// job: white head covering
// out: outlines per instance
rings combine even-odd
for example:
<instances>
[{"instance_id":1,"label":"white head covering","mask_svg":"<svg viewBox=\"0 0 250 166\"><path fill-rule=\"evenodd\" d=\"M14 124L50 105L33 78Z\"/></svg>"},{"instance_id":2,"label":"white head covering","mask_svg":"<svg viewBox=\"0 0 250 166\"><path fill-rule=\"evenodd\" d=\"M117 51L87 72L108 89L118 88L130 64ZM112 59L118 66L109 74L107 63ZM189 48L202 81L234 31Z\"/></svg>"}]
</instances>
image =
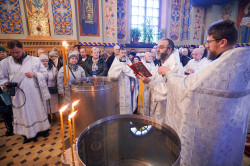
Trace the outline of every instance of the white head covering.
<instances>
[{"instance_id":1,"label":"white head covering","mask_svg":"<svg viewBox=\"0 0 250 166\"><path fill-rule=\"evenodd\" d=\"M48 56L45 54L41 54L39 57L39 58L41 61L44 60L49 60Z\"/></svg>"},{"instance_id":2,"label":"white head covering","mask_svg":"<svg viewBox=\"0 0 250 166\"><path fill-rule=\"evenodd\" d=\"M50 58L51 57L58 57L58 52L53 50L49 53Z\"/></svg>"},{"instance_id":3,"label":"white head covering","mask_svg":"<svg viewBox=\"0 0 250 166\"><path fill-rule=\"evenodd\" d=\"M72 51L71 51L68 56L68 60L69 60L73 57L76 57L78 61L78 57L76 53Z\"/></svg>"}]
</instances>

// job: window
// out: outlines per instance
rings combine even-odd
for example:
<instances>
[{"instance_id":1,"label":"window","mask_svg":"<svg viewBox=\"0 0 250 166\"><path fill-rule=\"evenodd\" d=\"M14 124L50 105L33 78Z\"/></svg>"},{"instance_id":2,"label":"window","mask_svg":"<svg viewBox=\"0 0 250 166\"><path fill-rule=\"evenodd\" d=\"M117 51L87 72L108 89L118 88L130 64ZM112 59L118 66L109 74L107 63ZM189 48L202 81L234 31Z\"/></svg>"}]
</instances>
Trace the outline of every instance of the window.
<instances>
[{"instance_id":1,"label":"window","mask_svg":"<svg viewBox=\"0 0 250 166\"><path fill-rule=\"evenodd\" d=\"M142 125L142 127L140 123L140 125L135 125L134 123L130 122L130 129L132 133L138 136L146 135L152 128L152 126L150 125Z\"/></svg>"},{"instance_id":2,"label":"window","mask_svg":"<svg viewBox=\"0 0 250 166\"><path fill-rule=\"evenodd\" d=\"M155 34L156 34L159 28L159 24L160 16L159 18L160 6L160 0L131 0L132 8L131 13L132 17L131 22L131 27L139 27L142 31L142 24L146 22L146 18L152 18L151 23L153 26L153 34ZM156 42L157 37L154 35L153 43L154 42ZM141 36L140 41L142 41L142 37Z\"/></svg>"}]
</instances>

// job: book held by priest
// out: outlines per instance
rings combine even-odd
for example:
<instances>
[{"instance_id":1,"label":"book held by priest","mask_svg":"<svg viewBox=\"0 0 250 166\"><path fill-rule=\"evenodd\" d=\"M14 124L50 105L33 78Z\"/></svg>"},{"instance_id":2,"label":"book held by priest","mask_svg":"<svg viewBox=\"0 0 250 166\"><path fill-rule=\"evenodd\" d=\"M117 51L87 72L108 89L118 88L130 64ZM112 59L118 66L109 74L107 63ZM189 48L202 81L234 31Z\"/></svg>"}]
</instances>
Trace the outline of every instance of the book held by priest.
<instances>
[{"instance_id":1,"label":"book held by priest","mask_svg":"<svg viewBox=\"0 0 250 166\"><path fill-rule=\"evenodd\" d=\"M140 71L145 77L149 77L152 76L152 75L142 62L136 62L138 63L127 65L137 74L139 74Z\"/></svg>"}]
</instances>

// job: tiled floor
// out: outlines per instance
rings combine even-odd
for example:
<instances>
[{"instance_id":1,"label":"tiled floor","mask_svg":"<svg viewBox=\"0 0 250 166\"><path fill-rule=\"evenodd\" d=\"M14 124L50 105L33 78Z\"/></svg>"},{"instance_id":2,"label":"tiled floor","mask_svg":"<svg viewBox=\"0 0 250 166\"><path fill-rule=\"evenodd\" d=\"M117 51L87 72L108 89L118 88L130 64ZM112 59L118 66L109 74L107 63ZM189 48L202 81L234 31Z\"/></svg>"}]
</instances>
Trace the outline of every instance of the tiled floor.
<instances>
[{"instance_id":1,"label":"tiled floor","mask_svg":"<svg viewBox=\"0 0 250 166\"><path fill-rule=\"evenodd\" d=\"M46 138L39 137L37 142L31 142L23 145L23 136L15 135L7 137L4 136L6 130L3 122L0 122L0 166L4 166L5 165L9 166L14 165L12 166L25 165L30 166L34 165L38 166L59 165L67 165L62 163L60 158L62 150L61 137L61 130L59 120L56 122L51 124L50 136ZM66 144L66 149L69 148L69 134L67 124L67 119L64 119L65 128L64 128ZM250 166L250 158L245 156L244 155L242 166Z\"/></svg>"},{"instance_id":2,"label":"tiled floor","mask_svg":"<svg viewBox=\"0 0 250 166\"><path fill-rule=\"evenodd\" d=\"M60 157L61 157L62 148L61 137L61 129L59 121L55 123L51 123L50 136L46 138L42 137L39 137L37 142L31 142L23 145L23 136L15 135L7 137L4 136L6 130L3 122L0 123L0 166L6 165L8 166L12 165L16 166L17 165L25 165L29 166L36 165L42 166L51 165L62 165ZM69 136L68 133L68 128L66 124L65 126L65 140L67 140ZM64 119L65 123L64 124L68 121Z\"/></svg>"}]
</instances>

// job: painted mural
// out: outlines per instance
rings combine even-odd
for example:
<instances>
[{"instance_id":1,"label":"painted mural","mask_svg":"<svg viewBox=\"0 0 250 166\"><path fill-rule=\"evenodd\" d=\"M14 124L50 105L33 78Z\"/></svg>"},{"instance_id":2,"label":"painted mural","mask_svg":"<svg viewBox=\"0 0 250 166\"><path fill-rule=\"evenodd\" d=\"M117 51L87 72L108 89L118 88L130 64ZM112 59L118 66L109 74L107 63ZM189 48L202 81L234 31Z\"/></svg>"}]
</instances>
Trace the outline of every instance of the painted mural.
<instances>
[{"instance_id":1,"label":"painted mural","mask_svg":"<svg viewBox=\"0 0 250 166\"><path fill-rule=\"evenodd\" d=\"M182 14L181 27L182 28L180 41L187 40L191 39L190 38L190 33L191 17L191 13L190 15L192 7L189 0L182 0L183 7L182 8Z\"/></svg>"},{"instance_id":2,"label":"painted mural","mask_svg":"<svg viewBox=\"0 0 250 166\"><path fill-rule=\"evenodd\" d=\"M79 18L80 32L80 36L100 36L99 19L99 7L98 0L78 0L79 12Z\"/></svg>"},{"instance_id":3,"label":"painted mural","mask_svg":"<svg viewBox=\"0 0 250 166\"><path fill-rule=\"evenodd\" d=\"M73 35L73 27L72 14L72 10L70 2L70 0L53 0L51 1L53 16L54 34L57 35Z\"/></svg>"},{"instance_id":4,"label":"painted mural","mask_svg":"<svg viewBox=\"0 0 250 166\"><path fill-rule=\"evenodd\" d=\"M104 0L105 8L104 7L105 11L105 16L104 20L105 24L105 37L114 38L115 36L115 4L114 0Z\"/></svg>"},{"instance_id":5,"label":"painted mural","mask_svg":"<svg viewBox=\"0 0 250 166\"><path fill-rule=\"evenodd\" d=\"M127 30L128 32L127 27L127 0L117 0L117 38L120 40L127 40Z\"/></svg>"},{"instance_id":6,"label":"painted mural","mask_svg":"<svg viewBox=\"0 0 250 166\"><path fill-rule=\"evenodd\" d=\"M50 36L49 20L48 3L46 0L25 0L27 17L28 19L28 24L30 36L36 35L43 36Z\"/></svg>"},{"instance_id":7,"label":"painted mural","mask_svg":"<svg viewBox=\"0 0 250 166\"><path fill-rule=\"evenodd\" d=\"M239 35L238 43L249 43L250 41L250 4L249 0L242 0L239 5L238 15L237 20L237 24Z\"/></svg>"},{"instance_id":8,"label":"painted mural","mask_svg":"<svg viewBox=\"0 0 250 166\"><path fill-rule=\"evenodd\" d=\"M171 39L175 41L178 40L179 40L180 26L181 9L181 0L171 0L171 12L170 29L170 35Z\"/></svg>"},{"instance_id":9,"label":"painted mural","mask_svg":"<svg viewBox=\"0 0 250 166\"><path fill-rule=\"evenodd\" d=\"M232 12L233 2L229 2L231 3L228 3L222 6L222 14L221 12L222 17L221 18L225 20L226 19L231 19Z\"/></svg>"},{"instance_id":10,"label":"painted mural","mask_svg":"<svg viewBox=\"0 0 250 166\"><path fill-rule=\"evenodd\" d=\"M193 40L200 40L201 29L202 15L202 8L196 7L198 8L195 8L194 22L193 35Z\"/></svg>"},{"instance_id":11,"label":"painted mural","mask_svg":"<svg viewBox=\"0 0 250 166\"><path fill-rule=\"evenodd\" d=\"M1 33L4 34L24 34L23 27L22 19L21 15L21 11L20 7L19 0L0 0L0 23Z\"/></svg>"}]
</instances>

